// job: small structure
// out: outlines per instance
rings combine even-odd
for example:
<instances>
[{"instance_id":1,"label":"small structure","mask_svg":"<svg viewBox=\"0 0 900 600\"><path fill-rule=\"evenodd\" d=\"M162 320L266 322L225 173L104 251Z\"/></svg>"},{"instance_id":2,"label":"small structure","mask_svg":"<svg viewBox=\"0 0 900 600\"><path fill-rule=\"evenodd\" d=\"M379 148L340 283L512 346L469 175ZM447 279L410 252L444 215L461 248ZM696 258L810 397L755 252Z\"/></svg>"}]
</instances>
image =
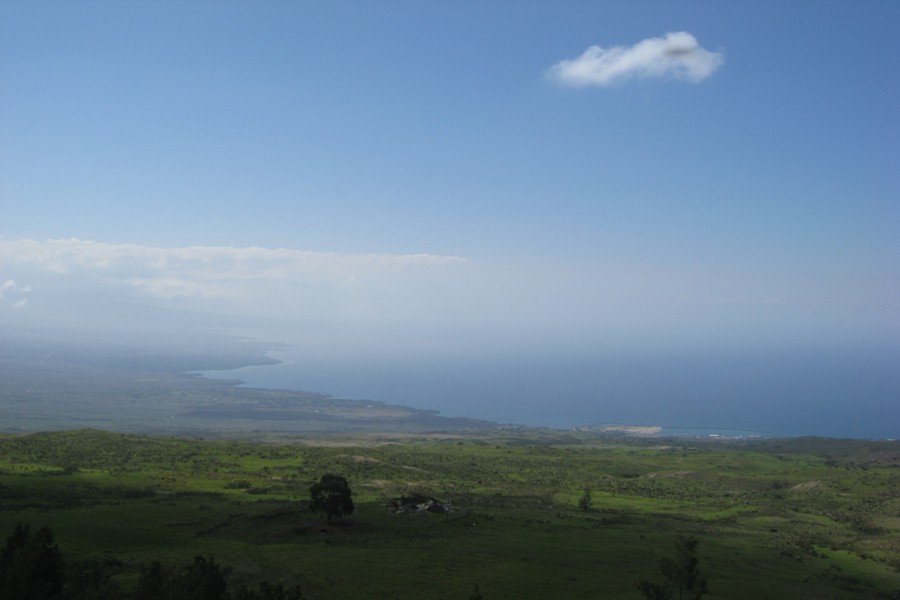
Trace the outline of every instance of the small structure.
<instances>
[{"instance_id":1,"label":"small structure","mask_svg":"<svg viewBox=\"0 0 900 600\"><path fill-rule=\"evenodd\" d=\"M386 508L397 513L446 513L451 512L451 504L442 502L433 497L417 494L413 494L408 496L402 496L398 498L390 500L387 504Z\"/></svg>"}]
</instances>

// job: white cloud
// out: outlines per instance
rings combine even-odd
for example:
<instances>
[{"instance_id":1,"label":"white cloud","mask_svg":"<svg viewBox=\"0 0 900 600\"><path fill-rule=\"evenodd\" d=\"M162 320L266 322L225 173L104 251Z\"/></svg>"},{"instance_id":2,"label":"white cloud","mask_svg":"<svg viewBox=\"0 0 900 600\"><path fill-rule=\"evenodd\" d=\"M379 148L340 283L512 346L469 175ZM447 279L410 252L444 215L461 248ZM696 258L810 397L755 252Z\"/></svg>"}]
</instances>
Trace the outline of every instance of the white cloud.
<instances>
[{"instance_id":1,"label":"white cloud","mask_svg":"<svg viewBox=\"0 0 900 600\"><path fill-rule=\"evenodd\" d=\"M592 46L576 59L564 60L551 67L548 74L551 78L563 84L577 87L594 86L605 86L631 78L671 78L698 83L710 76L724 61L723 54L709 51L701 47L694 36L686 32L672 32L662 37L646 39L630 47L616 46L607 48Z\"/></svg>"},{"instance_id":2,"label":"white cloud","mask_svg":"<svg viewBox=\"0 0 900 600\"><path fill-rule=\"evenodd\" d=\"M27 303L27 299L23 296L31 291L31 287L27 285L22 285L11 279L6 279L0 285L0 303L9 300L12 308L15 309L23 308Z\"/></svg>"},{"instance_id":3,"label":"white cloud","mask_svg":"<svg viewBox=\"0 0 900 600\"><path fill-rule=\"evenodd\" d=\"M279 249L197 246L178 248L164 248L125 244L110 244L74 239L41 241L0 239L0 256L6 264L25 265L61 275L79 275L113 281L162 298L185 296L211 296L228 295L228 288L240 282L309 281L347 283L368 275L418 267L429 267L464 262L463 258L425 254L388 255L384 254L341 254ZM4 289L17 287L15 281L7 280L3 285Z\"/></svg>"},{"instance_id":4,"label":"white cloud","mask_svg":"<svg viewBox=\"0 0 900 600\"><path fill-rule=\"evenodd\" d=\"M7 308L25 308L24 293L33 288L27 308L39 307L49 318L64 313L86 320L89 314L103 320L106 308L121 303L135 303L202 312L293 319L333 321L373 319L396 319L432 311L444 277L466 263L464 258L426 254L343 254L280 249L200 246L165 248L128 244L109 244L75 239L37 240L15 240L0 238L0 298ZM20 285L19 281L28 281L31 287Z\"/></svg>"}]
</instances>

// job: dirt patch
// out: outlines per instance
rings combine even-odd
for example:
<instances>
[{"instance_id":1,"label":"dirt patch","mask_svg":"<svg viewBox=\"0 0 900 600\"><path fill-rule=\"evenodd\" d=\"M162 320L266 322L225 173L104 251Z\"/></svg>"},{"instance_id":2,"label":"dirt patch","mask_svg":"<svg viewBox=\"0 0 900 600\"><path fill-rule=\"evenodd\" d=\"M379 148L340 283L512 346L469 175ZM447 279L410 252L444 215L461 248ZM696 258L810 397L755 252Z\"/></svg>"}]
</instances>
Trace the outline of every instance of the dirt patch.
<instances>
[{"instance_id":1,"label":"dirt patch","mask_svg":"<svg viewBox=\"0 0 900 600\"><path fill-rule=\"evenodd\" d=\"M661 472L652 472L645 475L645 477L650 478L667 478L682 479L694 475L695 473L694 471L690 471L682 470L683 471Z\"/></svg>"},{"instance_id":2,"label":"dirt patch","mask_svg":"<svg viewBox=\"0 0 900 600\"><path fill-rule=\"evenodd\" d=\"M427 470L416 467L404 465L401 465L401 468L412 471L424 473L430 473Z\"/></svg>"},{"instance_id":3,"label":"dirt patch","mask_svg":"<svg viewBox=\"0 0 900 600\"><path fill-rule=\"evenodd\" d=\"M796 485L791 488L792 491L801 492L805 492L814 490L822 487L821 481L813 480L814 481L804 482Z\"/></svg>"},{"instance_id":4,"label":"dirt patch","mask_svg":"<svg viewBox=\"0 0 900 600\"><path fill-rule=\"evenodd\" d=\"M336 457L339 458L348 458L354 462L359 464L363 463L376 464L383 464L383 461L370 457L359 455L353 455L341 454Z\"/></svg>"}]
</instances>

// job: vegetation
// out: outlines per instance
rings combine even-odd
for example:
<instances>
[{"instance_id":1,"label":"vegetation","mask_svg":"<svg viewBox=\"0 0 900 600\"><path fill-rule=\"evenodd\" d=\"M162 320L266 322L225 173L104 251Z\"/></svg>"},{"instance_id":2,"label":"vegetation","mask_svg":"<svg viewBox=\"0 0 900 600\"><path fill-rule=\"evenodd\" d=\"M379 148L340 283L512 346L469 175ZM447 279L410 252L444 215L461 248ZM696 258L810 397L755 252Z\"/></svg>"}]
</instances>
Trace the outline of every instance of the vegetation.
<instances>
[{"instance_id":1,"label":"vegetation","mask_svg":"<svg viewBox=\"0 0 900 600\"><path fill-rule=\"evenodd\" d=\"M45 526L32 535L29 524L18 523L8 539L0 555L0 600L17 600L27 598L31 600L41 600L59 598L62 592L65 578L62 555L54 541L52 532Z\"/></svg>"},{"instance_id":2,"label":"vegetation","mask_svg":"<svg viewBox=\"0 0 900 600\"><path fill-rule=\"evenodd\" d=\"M352 514L354 510L351 489L346 479L342 476L328 473L322 476L318 482L310 486L310 500L309 507L312 512L317 513L324 512L327 516L328 522L332 523L333 519Z\"/></svg>"},{"instance_id":3,"label":"vegetation","mask_svg":"<svg viewBox=\"0 0 900 600\"><path fill-rule=\"evenodd\" d=\"M228 580L231 569L218 564L214 557L195 556L188 564L174 568L169 568L156 561L143 568L132 596L133 600L301 600L303 596L298 585L287 589L282 584L274 585L267 582L260 583L258 587L241 586L236 592L230 593Z\"/></svg>"},{"instance_id":4,"label":"vegetation","mask_svg":"<svg viewBox=\"0 0 900 600\"><path fill-rule=\"evenodd\" d=\"M707 591L707 580L700 572L697 551L698 540L694 538L678 535L675 540L676 558L664 558L660 560L660 570L666 581L661 584L648 580L642 580L636 583L638 588L647 600L699 600Z\"/></svg>"},{"instance_id":5,"label":"vegetation","mask_svg":"<svg viewBox=\"0 0 900 600\"><path fill-rule=\"evenodd\" d=\"M583 493L578 502L578 507L584 511L588 511L592 508L593 504L593 499L592 492L590 488L584 488Z\"/></svg>"},{"instance_id":6,"label":"vegetation","mask_svg":"<svg viewBox=\"0 0 900 600\"><path fill-rule=\"evenodd\" d=\"M639 599L643 592L633 582L649 581L676 596L708 588L702 599L799 598L897 598L900 581L900 443L806 439L724 443L685 439L641 440L544 430L495 432L489 434L316 436L285 443L159 438L85 430L0 437L0 540L10 537L3 554L2 586L29 579L16 555L63 556L64 592L72 598L134 598L155 581L162 588L185 590L198 575L224 579L228 598L282 600L333 598L584 598ZM340 474L353 491L354 512L333 522L309 509L310 489L324 473ZM404 497L438 499L450 512L402 511L388 508ZM51 591L59 589L57 576L45 575ZM588 510L581 505L587 488L591 491Z\"/></svg>"},{"instance_id":7,"label":"vegetation","mask_svg":"<svg viewBox=\"0 0 900 600\"><path fill-rule=\"evenodd\" d=\"M115 567L122 563L108 562L102 564L78 565L67 576L60 551L53 542L53 536L49 529L43 528L32 536L28 525L20 523L7 541L0 567L0 599L7 600L302 600L303 596L298 585L290 588L263 582L257 587L240 586L235 592L229 590L228 579L231 569L218 564L213 557L195 556L188 564L178 567L167 567L156 561L143 566L134 589L128 594L110 579Z\"/></svg>"}]
</instances>

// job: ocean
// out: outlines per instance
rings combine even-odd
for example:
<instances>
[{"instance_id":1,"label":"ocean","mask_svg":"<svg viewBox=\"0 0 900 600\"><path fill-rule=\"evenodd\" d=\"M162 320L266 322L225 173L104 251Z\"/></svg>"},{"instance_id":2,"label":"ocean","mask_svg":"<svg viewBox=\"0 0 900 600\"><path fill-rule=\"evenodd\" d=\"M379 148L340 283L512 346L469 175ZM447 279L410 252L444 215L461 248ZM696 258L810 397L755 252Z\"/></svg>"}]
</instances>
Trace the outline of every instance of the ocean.
<instances>
[{"instance_id":1,"label":"ocean","mask_svg":"<svg viewBox=\"0 0 900 600\"><path fill-rule=\"evenodd\" d=\"M669 354L615 357L607 355L487 356L436 360L427 356L398 359L387 356L367 358L335 357L297 349L271 352L280 364L204 373L211 377L239 379L251 387L291 389L323 393L342 398L379 401L438 411L441 415L470 417L503 423L560 428L610 424L663 427L666 433L739 436L821 436L878 439L900 439L900 362L894 349L873 346L868 348L745 353Z\"/></svg>"}]
</instances>

